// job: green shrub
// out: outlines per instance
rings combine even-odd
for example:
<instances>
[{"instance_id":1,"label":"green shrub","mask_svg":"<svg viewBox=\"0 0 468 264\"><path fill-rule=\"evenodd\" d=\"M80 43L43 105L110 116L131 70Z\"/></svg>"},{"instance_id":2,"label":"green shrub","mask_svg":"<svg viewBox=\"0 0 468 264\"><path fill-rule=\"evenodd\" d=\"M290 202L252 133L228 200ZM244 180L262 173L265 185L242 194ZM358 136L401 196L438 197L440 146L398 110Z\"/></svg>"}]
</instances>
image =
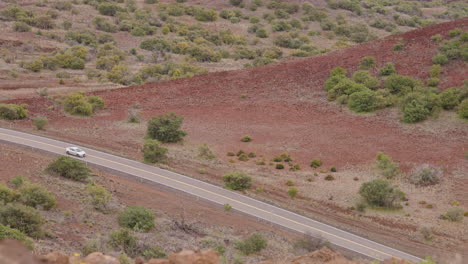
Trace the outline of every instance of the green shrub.
<instances>
[{"instance_id":1,"label":"green shrub","mask_svg":"<svg viewBox=\"0 0 468 264\"><path fill-rule=\"evenodd\" d=\"M381 152L380 151L377 155L377 166L380 170L383 176L388 179L391 179L397 176L400 172L399 164L398 163L393 161L393 159L389 156Z\"/></svg>"},{"instance_id":2,"label":"green shrub","mask_svg":"<svg viewBox=\"0 0 468 264\"><path fill-rule=\"evenodd\" d=\"M360 64L359 66L361 70L367 70L375 66L376 62L376 61L375 57L371 56L366 56L361 59Z\"/></svg>"},{"instance_id":3,"label":"green shrub","mask_svg":"<svg viewBox=\"0 0 468 264\"><path fill-rule=\"evenodd\" d=\"M212 160L212 159L216 158L215 154L213 153L209 147L205 144L202 144L198 149L198 153L199 151L198 157L204 159L208 160Z\"/></svg>"},{"instance_id":4,"label":"green shrub","mask_svg":"<svg viewBox=\"0 0 468 264\"><path fill-rule=\"evenodd\" d=\"M414 184L422 186L426 186L433 185L439 183L441 179L443 176L443 172L440 168L432 167L428 165L421 165L413 170L411 173L410 177L410 181Z\"/></svg>"},{"instance_id":5,"label":"green shrub","mask_svg":"<svg viewBox=\"0 0 468 264\"><path fill-rule=\"evenodd\" d=\"M330 174L328 175L324 178L326 181L331 181L335 180L335 177L333 175Z\"/></svg>"},{"instance_id":6,"label":"green shrub","mask_svg":"<svg viewBox=\"0 0 468 264\"><path fill-rule=\"evenodd\" d=\"M313 168L317 168L321 166L322 165L322 161L319 159L313 159L310 164L311 167Z\"/></svg>"},{"instance_id":7,"label":"green shrub","mask_svg":"<svg viewBox=\"0 0 468 264\"><path fill-rule=\"evenodd\" d=\"M19 241L25 245L28 249L32 250L33 248L34 242L22 232L16 229L3 225L0 224L0 241L6 239L13 239Z\"/></svg>"},{"instance_id":8,"label":"green shrub","mask_svg":"<svg viewBox=\"0 0 468 264\"><path fill-rule=\"evenodd\" d=\"M20 176L14 176L10 181L10 183L14 186L13 188L17 189L27 183L29 183L29 178ZM1 197L1 193L0 195Z\"/></svg>"},{"instance_id":9,"label":"green shrub","mask_svg":"<svg viewBox=\"0 0 468 264\"><path fill-rule=\"evenodd\" d=\"M27 107L25 105L7 104L0 103L0 117L1 119L12 120L23 119L27 117L28 112L25 107Z\"/></svg>"},{"instance_id":10,"label":"green shrub","mask_svg":"<svg viewBox=\"0 0 468 264\"><path fill-rule=\"evenodd\" d=\"M228 173L223 176L223 180L225 184L225 187L232 190L242 190L249 189L251 186L252 178L248 175L246 173L240 172L231 172L233 173Z\"/></svg>"},{"instance_id":11,"label":"green shrub","mask_svg":"<svg viewBox=\"0 0 468 264\"><path fill-rule=\"evenodd\" d=\"M224 210L228 212L232 210L232 206L229 204L224 204Z\"/></svg>"},{"instance_id":12,"label":"green shrub","mask_svg":"<svg viewBox=\"0 0 468 264\"><path fill-rule=\"evenodd\" d=\"M380 81L376 78L371 75L368 71L361 70L355 72L352 77L355 82L365 85L368 88L372 90L375 90L379 88L380 86Z\"/></svg>"},{"instance_id":13,"label":"green shrub","mask_svg":"<svg viewBox=\"0 0 468 264\"><path fill-rule=\"evenodd\" d=\"M195 12L195 19L199 21L208 22L216 21L218 17L218 16L217 12L213 9L197 8Z\"/></svg>"},{"instance_id":14,"label":"green shrub","mask_svg":"<svg viewBox=\"0 0 468 264\"><path fill-rule=\"evenodd\" d=\"M44 130L44 128L48 123L48 119L46 118L34 118L33 120L34 126L35 126L37 130Z\"/></svg>"},{"instance_id":15,"label":"green shrub","mask_svg":"<svg viewBox=\"0 0 468 264\"><path fill-rule=\"evenodd\" d=\"M31 31L31 27L25 23L23 22L15 21L17 22L14 22L13 26L13 30L16 32L29 32Z\"/></svg>"},{"instance_id":16,"label":"green shrub","mask_svg":"<svg viewBox=\"0 0 468 264\"><path fill-rule=\"evenodd\" d=\"M129 206L123 211L119 214L118 221L120 226L123 227L129 228L136 231L148 232L155 226L154 221L154 213L150 210L144 207L140 206Z\"/></svg>"},{"instance_id":17,"label":"green shrub","mask_svg":"<svg viewBox=\"0 0 468 264\"><path fill-rule=\"evenodd\" d=\"M152 259L155 258L163 258L167 257L167 255L161 248L157 247L151 247L143 250L141 254L145 259L146 260Z\"/></svg>"},{"instance_id":18,"label":"green shrub","mask_svg":"<svg viewBox=\"0 0 468 264\"><path fill-rule=\"evenodd\" d=\"M99 4L97 8L100 14L103 15L112 16L116 15L117 11L119 11L119 7L116 4L107 2L101 2L103 3Z\"/></svg>"},{"instance_id":19,"label":"green shrub","mask_svg":"<svg viewBox=\"0 0 468 264\"><path fill-rule=\"evenodd\" d=\"M110 81L114 83L118 83L124 85L129 85L131 81L130 76L130 72L128 68L125 64L121 63L117 65L116 65L108 72L107 77Z\"/></svg>"},{"instance_id":20,"label":"green shrub","mask_svg":"<svg viewBox=\"0 0 468 264\"><path fill-rule=\"evenodd\" d=\"M15 191L9 188L5 185L4 184L0 184L0 204L6 204L14 201L17 199L17 195Z\"/></svg>"},{"instance_id":21,"label":"green shrub","mask_svg":"<svg viewBox=\"0 0 468 264\"><path fill-rule=\"evenodd\" d=\"M278 169L284 169L284 165L281 163L279 163L275 165L275 168Z\"/></svg>"},{"instance_id":22,"label":"green shrub","mask_svg":"<svg viewBox=\"0 0 468 264\"><path fill-rule=\"evenodd\" d=\"M55 27L55 23L51 17L49 16L39 16L41 17L33 18L32 25L38 28L48 30L48 29L52 29Z\"/></svg>"},{"instance_id":23,"label":"green shrub","mask_svg":"<svg viewBox=\"0 0 468 264\"><path fill-rule=\"evenodd\" d=\"M433 35L431 38L431 40L435 42L439 42L443 40L443 38L441 34L435 34L437 35Z\"/></svg>"},{"instance_id":24,"label":"green shrub","mask_svg":"<svg viewBox=\"0 0 468 264\"><path fill-rule=\"evenodd\" d=\"M187 133L180 129L183 121L183 117L177 116L173 113L162 115L155 117L148 121L147 136L150 138L158 140L165 143L181 141Z\"/></svg>"},{"instance_id":25,"label":"green shrub","mask_svg":"<svg viewBox=\"0 0 468 264\"><path fill-rule=\"evenodd\" d=\"M87 179L90 175L90 169L86 165L86 164L82 162L72 158L65 156L59 156L54 162L50 163L47 169L51 172L60 176L77 181L83 181Z\"/></svg>"},{"instance_id":26,"label":"green shrub","mask_svg":"<svg viewBox=\"0 0 468 264\"><path fill-rule=\"evenodd\" d=\"M434 109L438 107L440 103L438 99L439 99L437 95L433 94L425 94L417 92L411 92L404 97L401 104L401 109L403 113L403 121L407 123L413 123L425 120L431 115Z\"/></svg>"},{"instance_id":27,"label":"green shrub","mask_svg":"<svg viewBox=\"0 0 468 264\"><path fill-rule=\"evenodd\" d=\"M65 40L73 41L74 42L88 46L92 46L96 45L97 41L97 37L96 36L93 32L89 31L70 31L65 34Z\"/></svg>"},{"instance_id":28,"label":"green shrub","mask_svg":"<svg viewBox=\"0 0 468 264\"><path fill-rule=\"evenodd\" d=\"M464 213L462 209L460 208L450 208L446 213L445 215L444 215L447 220L454 222L458 222L462 221L464 216L463 215Z\"/></svg>"},{"instance_id":29,"label":"green shrub","mask_svg":"<svg viewBox=\"0 0 468 264\"><path fill-rule=\"evenodd\" d=\"M372 112L378 107L377 96L375 92L367 89L362 91L356 92L350 95L349 98L348 107L352 110L359 113L362 112Z\"/></svg>"},{"instance_id":30,"label":"green shrub","mask_svg":"<svg viewBox=\"0 0 468 264\"><path fill-rule=\"evenodd\" d=\"M95 17L92 22L95 26L97 30L98 30L106 32L113 33L117 32L117 26L112 23L108 20L102 17Z\"/></svg>"},{"instance_id":31,"label":"green shrub","mask_svg":"<svg viewBox=\"0 0 468 264\"><path fill-rule=\"evenodd\" d=\"M328 100L335 100L342 95L350 95L357 92L368 90L368 88L367 88L362 84L357 83L347 78L341 78L337 84L331 89L328 92ZM332 79L338 78L340 77L332 77ZM328 85L328 83L325 84Z\"/></svg>"},{"instance_id":32,"label":"green shrub","mask_svg":"<svg viewBox=\"0 0 468 264\"><path fill-rule=\"evenodd\" d=\"M377 179L362 184L360 188L359 193L368 203L375 206L384 207L395 207L399 206L399 202L404 198L404 194L400 190L396 188L391 186L389 182L383 179Z\"/></svg>"},{"instance_id":33,"label":"green shrub","mask_svg":"<svg viewBox=\"0 0 468 264\"><path fill-rule=\"evenodd\" d=\"M131 232L127 229L123 229L123 228L118 230L111 233L110 235L110 239L109 244L115 249L119 251L123 251L124 252L130 256L136 256L138 253L137 237L131 234Z\"/></svg>"},{"instance_id":34,"label":"green shrub","mask_svg":"<svg viewBox=\"0 0 468 264\"><path fill-rule=\"evenodd\" d=\"M431 66L430 72L429 72L431 77L433 77L438 78L442 69L441 65L437 64L435 64Z\"/></svg>"},{"instance_id":35,"label":"green shrub","mask_svg":"<svg viewBox=\"0 0 468 264\"><path fill-rule=\"evenodd\" d=\"M245 136L241 138L241 142L248 142L252 141L252 138L249 136Z\"/></svg>"},{"instance_id":36,"label":"green shrub","mask_svg":"<svg viewBox=\"0 0 468 264\"><path fill-rule=\"evenodd\" d=\"M291 199L293 199L297 196L298 192L298 189L294 187L293 187L288 190L288 194Z\"/></svg>"},{"instance_id":37,"label":"green shrub","mask_svg":"<svg viewBox=\"0 0 468 264\"><path fill-rule=\"evenodd\" d=\"M445 54L439 53L433 57L432 60L434 64L438 64L443 65L447 64L449 60L447 56Z\"/></svg>"},{"instance_id":38,"label":"green shrub","mask_svg":"<svg viewBox=\"0 0 468 264\"><path fill-rule=\"evenodd\" d=\"M229 0L230 4L234 6L241 6L243 4L243 0Z\"/></svg>"},{"instance_id":39,"label":"green shrub","mask_svg":"<svg viewBox=\"0 0 468 264\"><path fill-rule=\"evenodd\" d=\"M391 74L385 81L385 87L393 94L405 94L412 91L419 83L418 81L408 76L401 75L395 74Z\"/></svg>"},{"instance_id":40,"label":"green shrub","mask_svg":"<svg viewBox=\"0 0 468 264\"><path fill-rule=\"evenodd\" d=\"M447 110L450 110L456 107L460 102L460 95L458 89L454 87L447 89L442 92L439 94L439 98L441 103L441 107Z\"/></svg>"},{"instance_id":41,"label":"green shrub","mask_svg":"<svg viewBox=\"0 0 468 264\"><path fill-rule=\"evenodd\" d=\"M234 247L245 255L249 255L255 253L260 252L261 250L266 248L268 243L266 239L261 235L257 233L251 236L243 241L239 241L235 243Z\"/></svg>"},{"instance_id":42,"label":"green shrub","mask_svg":"<svg viewBox=\"0 0 468 264\"><path fill-rule=\"evenodd\" d=\"M0 224L16 229L32 237L38 238L43 236L42 226L44 222L41 216L37 210L31 207L19 204L14 204L10 203L0 207Z\"/></svg>"},{"instance_id":43,"label":"green shrub","mask_svg":"<svg viewBox=\"0 0 468 264\"><path fill-rule=\"evenodd\" d=\"M77 92L70 94L65 97L63 103L65 112L66 112L73 115L88 116L92 115L94 111L93 109L93 105L88 101L86 96L85 96L84 92Z\"/></svg>"},{"instance_id":44,"label":"green shrub","mask_svg":"<svg viewBox=\"0 0 468 264\"><path fill-rule=\"evenodd\" d=\"M463 34L463 30L460 28L456 28L454 29L449 31L448 34L450 37L454 37L459 36L462 32Z\"/></svg>"},{"instance_id":45,"label":"green shrub","mask_svg":"<svg viewBox=\"0 0 468 264\"><path fill-rule=\"evenodd\" d=\"M382 76L388 76L396 73L396 70L394 64L392 62L388 62L381 68L379 74Z\"/></svg>"},{"instance_id":46,"label":"green shrub","mask_svg":"<svg viewBox=\"0 0 468 264\"><path fill-rule=\"evenodd\" d=\"M44 210L49 210L54 207L55 207L57 202L55 196L44 188L43 186L35 184L29 184L24 186L19 189L20 196L20 200L23 204L36 208L41 205Z\"/></svg>"},{"instance_id":47,"label":"green shrub","mask_svg":"<svg viewBox=\"0 0 468 264\"><path fill-rule=\"evenodd\" d=\"M89 196L89 200L96 210L104 212L106 211L108 202L110 201L111 195L109 191L107 191L105 187L101 185L97 184L90 184L92 183L88 184L86 188Z\"/></svg>"},{"instance_id":48,"label":"green shrub","mask_svg":"<svg viewBox=\"0 0 468 264\"><path fill-rule=\"evenodd\" d=\"M150 163L162 162L166 160L167 159L167 155L168 149L162 146L160 142L156 140L152 139L146 139L142 150L144 157L144 161Z\"/></svg>"},{"instance_id":49,"label":"green shrub","mask_svg":"<svg viewBox=\"0 0 468 264\"><path fill-rule=\"evenodd\" d=\"M427 85L430 87L436 87L439 83L439 78L437 78L431 77L433 78L429 78L427 81Z\"/></svg>"},{"instance_id":50,"label":"green shrub","mask_svg":"<svg viewBox=\"0 0 468 264\"><path fill-rule=\"evenodd\" d=\"M459 117L464 119L468 119L468 99L464 99L460 104L458 108L458 113Z\"/></svg>"},{"instance_id":51,"label":"green shrub","mask_svg":"<svg viewBox=\"0 0 468 264\"><path fill-rule=\"evenodd\" d=\"M392 49L394 51L398 51L403 50L404 46L404 44L402 43L398 43L394 45Z\"/></svg>"}]
</instances>

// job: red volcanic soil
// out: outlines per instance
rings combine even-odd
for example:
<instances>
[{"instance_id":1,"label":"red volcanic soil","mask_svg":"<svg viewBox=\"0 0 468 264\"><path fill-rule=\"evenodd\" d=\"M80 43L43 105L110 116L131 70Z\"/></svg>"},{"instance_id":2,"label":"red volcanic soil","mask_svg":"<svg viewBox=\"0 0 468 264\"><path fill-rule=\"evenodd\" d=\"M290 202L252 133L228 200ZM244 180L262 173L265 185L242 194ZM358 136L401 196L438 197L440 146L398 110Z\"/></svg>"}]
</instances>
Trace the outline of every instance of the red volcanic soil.
<instances>
[{"instance_id":1,"label":"red volcanic soil","mask_svg":"<svg viewBox=\"0 0 468 264\"><path fill-rule=\"evenodd\" d=\"M320 56L256 68L202 75L187 79L148 84L112 90L93 92L106 100L107 108L102 114L92 118L71 118L58 111L46 110L53 102L42 98L20 99L12 101L28 104L32 115L42 114L48 116L52 133L84 142L92 142L101 147L138 153L138 147L128 127L110 126L113 122L125 121L129 108L135 104L140 104L143 118L148 119L156 114L174 112L185 117L184 127L189 133L188 140L194 142L205 142L212 147L223 157L227 151L236 151L241 147L263 154L268 158L283 152L290 152L301 164L306 164L312 158L321 158L327 167L365 163L374 159L377 152L382 151L407 164L432 163L457 166L465 163L464 154L467 148L467 128L466 123L445 132L443 136L398 123L398 117L388 117L392 110L384 110L368 115L358 115L342 108L334 102L327 102L323 85L331 68L340 66L354 72L361 58L367 56L376 56L378 68L388 62L393 62L399 73L422 79L427 79L432 57L437 53L437 45L429 39L436 34L446 35L450 29L457 28L468 30L468 18L411 31L401 35L389 37ZM454 61L443 67L440 88L459 86L468 75L467 64L461 61ZM91 129L92 133L64 133L57 130L79 126L81 131ZM252 143L240 145L239 139L248 134L254 139ZM391 50L398 41L404 43L404 50L396 52ZM30 126L29 121L19 121L18 126Z\"/></svg>"}]
</instances>

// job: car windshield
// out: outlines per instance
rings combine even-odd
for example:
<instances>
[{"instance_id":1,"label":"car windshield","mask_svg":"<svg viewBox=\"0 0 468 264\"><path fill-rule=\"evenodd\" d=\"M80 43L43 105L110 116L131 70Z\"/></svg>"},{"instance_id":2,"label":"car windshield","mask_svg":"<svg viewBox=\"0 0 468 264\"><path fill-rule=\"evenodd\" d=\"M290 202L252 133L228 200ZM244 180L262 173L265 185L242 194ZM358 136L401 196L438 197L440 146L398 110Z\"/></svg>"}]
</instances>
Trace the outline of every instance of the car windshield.
<instances>
[{"instance_id":1,"label":"car windshield","mask_svg":"<svg viewBox=\"0 0 468 264\"><path fill-rule=\"evenodd\" d=\"M78 152L82 152L82 150L78 148L75 148L75 151Z\"/></svg>"}]
</instances>

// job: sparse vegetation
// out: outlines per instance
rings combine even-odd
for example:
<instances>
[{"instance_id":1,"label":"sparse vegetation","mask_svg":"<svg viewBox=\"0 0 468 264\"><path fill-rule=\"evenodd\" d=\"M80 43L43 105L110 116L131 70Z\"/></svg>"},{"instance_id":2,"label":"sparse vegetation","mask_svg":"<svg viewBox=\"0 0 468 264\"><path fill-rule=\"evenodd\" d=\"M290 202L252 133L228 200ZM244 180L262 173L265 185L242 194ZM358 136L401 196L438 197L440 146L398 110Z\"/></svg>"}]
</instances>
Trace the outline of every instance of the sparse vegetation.
<instances>
[{"instance_id":1,"label":"sparse vegetation","mask_svg":"<svg viewBox=\"0 0 468 264\"><path fill-rule=\"evenodd\" d=\"M228 173L223 176L223 180L225 183L226 188L234 190L245 190L250 188L251 186L252 178L248 175L246 173L240 172L231 172L233 173Z\"/></svg>"},{"instance_id":2,"label":"sparse vegetation","mask_svg":"<svg viewBox=\"0 0 468 264\"><path fill-rule=\"evenodd\" d=\"M0 207L0 224L12 228L16 229L25 234L32 237L39 238L44 235L42 228L44 221L43 219L37 210L31 207L19 204L10 203Z\"/></svg>"},{"instance_id":3,"label":"sparse vegetation","mask_svg":"<svg viewBox=\"0 0 468 264\"><path fill-rule=\"evenodd\" d=\"M381 152L380 151L377 155L377 166L380 170L383 176L388 179L391 179L397 176L400 172L399 164L393 161L391 157Z\"/></svg>"},{"instance_id":4,"label":"sparse vegetation","mask_svg":"<svg viewBox=\"0 0 468 264\"><path fill-rule=\"evenodd\" d=\"M59 156L55 161L50 164L47 169L48 171L63 177L66 178L77 181L83 181L87 179L90 175L91 171L86 165L86 164L82 162L66 156Z\"/></svg>"},{"instance_id":5,"label":"sparse vegetation","mask_svg":"<svg viewBox=\"0 0 468 264\"><path fill-rule=\"evenodd\" d=\"M27 117L28 112L26 109L26 105L6 104L0 104L0 117L1 119L12 120L23 119Z\"/></svg>"},{"instance_id":6,"label":"sparse vegetation","mask_svg":"<svg viewBox=\"0 0 468 264\"><path fill-rule=\"evenodd\" d=\"M22 232L16 229L0 224L0 240L9 239L13 239L21 242L31 250L33 249L34 242Z\"/></svg>"},{"instance_id":7,"label":"sparse vegetation","mask_svg":"<svg viewBox=\"0 0 468 264\"><path fill-rule=\"evenodd\" d=\"M448 210L444 216L445 218L446 219L452 222L459 222L463 220L463 213L464 213L462 209L457 207L453 207Z\"/></svg>"},{"instance_id":8,"label":"sparse vegetation","mask_svg":"<svg viewBox=\"0 0 468 264\"><path fill-rule=\"evenodd\" d=\"M410 181L414 184L422 186L426 186L433 185L439 183L443 175L443 173L442 169L430 166L426 164L418 167L414 169L411 173L410 177Z\"/></svg>"},{"instance_id":9,"label":"sparse vegetation","mask_svg":"<svg viewBox=\"0 0 468 264\"><path fill-rule=\"evenodd\" d=\"M164 162L167 158L167 155L168 149L162 146L160 142L156 140L152 139L146 139L142 150L144 157L144 161L150 163Z\"/></svg>"},{"instance_id":10,"label":"sparse vegetation","mask_svg":"<svg viewBox=\"0 0 468 264\"><path fill-rule=\"evenodd\" d=\"M267 241L263 236L257 233L251 236L243 241L239 241L235 243L235 248L244 254L244 255L248 255L259 252L267 247L268 242Z\"/></svg>"},{"instance_id":11,"label":"sparse vegetation","mask_svg":"<svg viewBox=\"0 0 468 264\"><path fill-rule=\"evenodd\" d=\"M27 184L19 189L20 198L19 200L25 205L30 206L36 208L40 206L45 210L49 210L54 207L55 207L57 202L55 196L44 188L43 186L35 184Z\"/></svg>"},{"instance_id":12,"label":"sparse vegetation","mask_svg":"<svg viewBox=\"0 0 468 264\"><path fill-rule=\"evenodd\" d=\"M86 188L89 196L89 200L96 210L103 212L107 212L107 206L111 198L111 196L110 192L106 190L104 186L97 184L90 184L92 183L88 184Z\"/></svg>"},{"instance_id":13,"label":"sparse vegetation","mask_svg":"<svg viewBox=\"0 0 468 264\"><path fill-rule=\"evenodd\" d=\"M37 130L44 130L44 128L48 123L48 119L46 118L34 118L33 120L34 126L35 126Z\"/></svg>"}]
</instances>

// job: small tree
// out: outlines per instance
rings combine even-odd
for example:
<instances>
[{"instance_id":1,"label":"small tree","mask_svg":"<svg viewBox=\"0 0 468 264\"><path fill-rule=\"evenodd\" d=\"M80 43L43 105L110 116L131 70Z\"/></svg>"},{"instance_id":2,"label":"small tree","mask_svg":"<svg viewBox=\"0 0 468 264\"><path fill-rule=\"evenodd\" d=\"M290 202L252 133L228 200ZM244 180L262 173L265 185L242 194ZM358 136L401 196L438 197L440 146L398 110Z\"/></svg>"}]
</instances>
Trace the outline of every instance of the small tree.
<instances>
[{"instance_id":1,"label":"small tree","mask_svg":"<svg viewBox=\"0 0 468 264\"><path fill-rule=\"evenodd\" d=\"M165 160L167 159L167 155L168 149L162 146L160 142L156 140L150 139L146 139L142 151L144 155L144 158L145 162L153 163L166 161Z\"/></svg>"},{"instance_id":2,"label":"small tree","mask_svg":"<svg viewBox=\"0 0 468 264\"><path fill-rule=\"evenodd\" d=\"M182 140L187 133L180 129L184 118L180 116L176 116L173 112L169 114L161 115L153 118L148 122L147 135L149 138L158 140L164 143L177 142Z\"/></svg>"},{"instance_id":3,"label":"small tree","mask_svg":"<svg viewBox=\"0 0 468 264\"><path fill-rule=\"evenodd\" d=\"M86 164L82 162L66 156L61 156L58 158L48 166L48 171L61 176L67 178L77 181L83 181L87 179L90 175L90 169L86 165Z\"/></svg>"},{"instance_id":4,"label":"small tree","mask_svg":"<svg viewBox=\"0 0 468 264\"><path fill-rule=\"evenodd\" d=\"M251 187L252 178L248 175L242 172L231 172L233 173L228 173L223 176L223 180L225 183L226 188L234 190L243 190L247 189Z\"/></svg>"},{"instance_id":5,"label":"small tree","mask_svg":"<svg viewBox=\"0 0 468 264\"><path fill-rule=\"evenodd\" d=\"M396 70L394 64L392 62L388 62L381 68L379 74L383 76L388 76L396 73Z\"/></svg>"},{"instance_id":6,"label":"small tree","mask_svg":"<svg viewBox=\"0 0 468 264\"><path fill-rule=\"evenodd\" d=\"M130 256L134 256L138 253L137 246L137 238L133 235L131 234L130 230L122 228L118 230L111 233L110 235L110 239L109 244L115 249L124 252Z\"/></svg>"},{"instance_id":7,"label":"small tree","mask_svg":"<svg viewBox=\"0 0 468 264\"><path fill-rule=\"evenodd\" d=\"M378 106L377 98L377 94L373 91L368 89L362 91L356 92L350 95L349 98L348 107L352 110L359 113L362 112L371 112L375 110Z\"/></svg>"},{"instance_id":8,"label":"small tree","mask_svg":"<svg viewBox=\"0 0 468 264\"><path fill-rule=\"evenodd\" d=\"M19 204L13 204L11 203L4 206L0 207L0 224L16 229L30 236L39 238L43 236L42 226L44 222L41 216L37 210L31 207Z\"/></svg>"},{"instance_id":9,"label":"small tree","mask_svg":"<svg viewBox=\"0 0 468 264\"><path fill-rule=\"evenodd\" d=\"M147 232L151 230L154 226L154 213L150 210L142 206L129 206L122 212L120 214L118 219L120 226L132 229L132 230L139 231Z\"/></svg>"},{"instance_id":10,"label":"small tree","mask_svg":"<svg viewBox=\"0 0 468 264\"><path fill-rule=\"evenodd\" d=\"M398 206L402 198L404 198L404 193L398 189L391 186L389 182L383 179L376 179L369 182L363 183L360 188L359 192L362 197L370 204L375 206L384 207L393 207Z\"/></svg>"},{"instance_id":11,"label":"small tree","mask_svg":"<svg viewBox=\"0 0 468 264\"><path fill-rule=\"evenodd\" d=\"M88 194L90 197L90 201L96 210L101 211L106 211L108 202L110 201L111 195L104 187L104 186L96 184L88 184L87 186L87 190Z\"/></svg>"},{"instance_id":12,"label":"small tree","mask_svg":"<svg viewBox=\"0 0 468 264\"><path fill-rule=\"evenodd\" d=\"M457 88L453 87L448 89L447 89L440 93L439 97L441 104L442 107L447 110L450 110L456 107L460 102L460 95Z\"/></svg>"},{"instance_id":13,"label":"small tree","mask_svg":"<svg viewBox=\"0 0 468 264\"><path fill-rule=\"evenodd\" d=\"M266 239L261 235L257 233L251 236L243 241L239 241L235 243L235 248L240 251L245 255L249 255L255 253L260 252L261 250L266 248L268 243Z\"/></svg>"},{"instance_id":14,"label":"small tree","mask_svg":"<svg viewBox=\"0 0 468 264\"><path fill-rule=\"evenodd\" d=\"M453 207L455 208L451 208L446 212L445 217L448 220L454 222L459 222L463 220L464 214L463 210L461 208Z\"/></svg>"},{"instance_id":15,"label":"small tree","mask_svg":"<svg viewBox=\"0 0 468 264\"><path fill-rule=\"evenodd\" d=\"M48 123L48 122L47 118L37 118L33 119L34 126L35 126L37 130L44 130L44 128Z\"/></svg>"},{"instance_id":16,"label":"small tree","mask_svg":"<svg viewBox=\"0 0 468 264\"><path fill-rule=\"evenodd\" d=\"M20 201L24 204L35 208L38 206L42 206L44 210L49 210L54 207L55 207L57 202L55 196L44 188L43 186L36 184L29 184L21 187L19 191L20 195Z\"/></svg>"}]
</instances>

